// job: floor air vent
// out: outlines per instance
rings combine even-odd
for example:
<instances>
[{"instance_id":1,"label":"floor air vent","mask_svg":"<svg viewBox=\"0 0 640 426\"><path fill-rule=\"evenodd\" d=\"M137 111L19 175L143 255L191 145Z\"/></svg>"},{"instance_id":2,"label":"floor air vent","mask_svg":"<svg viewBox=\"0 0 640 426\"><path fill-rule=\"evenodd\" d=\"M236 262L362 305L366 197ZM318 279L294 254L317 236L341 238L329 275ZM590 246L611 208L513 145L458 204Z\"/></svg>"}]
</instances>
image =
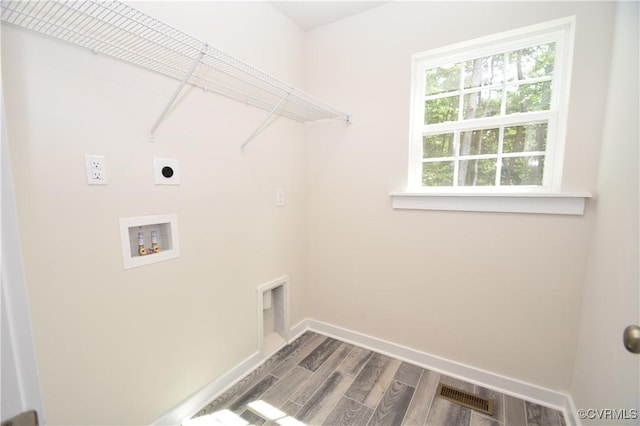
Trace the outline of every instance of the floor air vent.
<instances>
[{"instance_id":1,"label":"floor air vent","mask_svg":"<svg viewBox=\"0 0 640 426\"><path fill-rule=\"evenodd\" d=\"M486 398L480 397L474 394L440 383L438 386L436 395L442 398L464 406L489 415L493 415L494 407L493 400Z\"/></svg>"}]
</instances>

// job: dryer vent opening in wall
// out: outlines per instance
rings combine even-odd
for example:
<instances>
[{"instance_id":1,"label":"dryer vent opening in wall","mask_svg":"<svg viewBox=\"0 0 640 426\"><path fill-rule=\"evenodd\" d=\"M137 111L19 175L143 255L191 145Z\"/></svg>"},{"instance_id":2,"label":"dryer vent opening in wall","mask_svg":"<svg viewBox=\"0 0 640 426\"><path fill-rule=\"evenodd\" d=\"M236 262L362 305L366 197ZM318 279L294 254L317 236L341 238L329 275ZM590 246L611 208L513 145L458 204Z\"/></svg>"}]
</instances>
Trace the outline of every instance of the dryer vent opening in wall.
<instances>
[{"instance_id":1,"label":"dryer vent opening in wall","mask_svg":"<svg viewBox=\"0 0 640 426\"><path fill-rule=\"evenodd\" d=\"M264 356L269 355L285 343L288 338L289 326L289 311L288 278L283 277L262 285L258 287L257 292L258 319L259 327L260 351Z\"/></svg>"},{"instance_id":2,"label":"dryer vent opening in wall","mask_svg":"<svg viewBox=\"0 0 640 426\"><path fill-rule=\"evenodd\" d=\"M436 395L442 398L489 415L493 415L494 407L494 401L490 399L481 397L472 393L440 383L438 386Z\"/></svg>"}]
</instances>

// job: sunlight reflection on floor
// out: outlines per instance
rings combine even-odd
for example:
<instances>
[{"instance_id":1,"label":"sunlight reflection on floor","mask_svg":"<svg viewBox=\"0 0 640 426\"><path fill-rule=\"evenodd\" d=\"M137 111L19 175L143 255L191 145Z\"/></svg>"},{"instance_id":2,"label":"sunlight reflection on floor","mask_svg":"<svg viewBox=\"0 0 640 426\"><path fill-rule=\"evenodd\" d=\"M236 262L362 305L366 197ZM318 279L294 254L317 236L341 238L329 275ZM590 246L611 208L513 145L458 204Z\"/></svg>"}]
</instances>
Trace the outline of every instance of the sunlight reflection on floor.
<instances>
[{"instance_id":1,"label":"sunlight reflection on floor","mask_svg":"<svg viewBox=\"0 0 640 426\"><path fill-rule=\"evenodd\" d=\"M227 409L225 409L213 413L195 418L185 420L180 424L184 426L250 426L250 423L238 415ZM272 421L282 426L306 426L306 425L264 401L257 400L247 404L248 408L265 419Z\"/></svg>"}]
</instances>

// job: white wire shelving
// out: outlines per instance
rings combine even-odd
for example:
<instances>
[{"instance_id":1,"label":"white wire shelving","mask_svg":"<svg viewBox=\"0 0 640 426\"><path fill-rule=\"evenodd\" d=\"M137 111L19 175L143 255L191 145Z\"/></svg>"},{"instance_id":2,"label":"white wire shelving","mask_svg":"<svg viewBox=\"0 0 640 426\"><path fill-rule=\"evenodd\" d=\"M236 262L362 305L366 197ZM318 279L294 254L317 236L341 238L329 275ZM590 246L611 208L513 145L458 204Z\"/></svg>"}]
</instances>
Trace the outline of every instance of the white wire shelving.
<instances>
[{"instance_id":1,"label":"white wire shelving","mask_svg":"<svg viewBox=\"0 0 640 426\"><path fill-rule=\"evenodd\" d=\"M331 119L343 119L349 122L350 116L320 100L276 78L152 17L118 1L77 0L21 1L1 0L1 22L30 30L80 47L143 67L180 81L179 85L158 119L153 125L150 134L151 138L182 89L187 83L259 108L269 112L265 120L243 144L242 148L264 128L274 114L301 122Z\"/></svg>"}]
</instances>

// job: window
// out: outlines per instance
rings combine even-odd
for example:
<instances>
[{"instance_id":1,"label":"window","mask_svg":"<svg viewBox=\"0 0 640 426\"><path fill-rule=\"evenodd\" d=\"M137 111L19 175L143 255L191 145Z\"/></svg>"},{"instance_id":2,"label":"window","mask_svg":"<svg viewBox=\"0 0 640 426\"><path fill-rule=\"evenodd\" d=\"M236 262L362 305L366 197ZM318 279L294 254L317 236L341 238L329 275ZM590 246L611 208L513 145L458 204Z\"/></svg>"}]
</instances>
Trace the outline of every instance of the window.
<instances>
[{"instance_id":1,"label":"window","mask_svg":"<svg viewBox=\"0 0 640 426\"><path fill-rule=\"evenodd\" d=\"M574 19L568 18L414 55L413 68L410 167L408 189L415 191L455 191L470 192L480 190L494 192L533 190L559 190L562 169Z\"/></svg>"}]
</instances>

